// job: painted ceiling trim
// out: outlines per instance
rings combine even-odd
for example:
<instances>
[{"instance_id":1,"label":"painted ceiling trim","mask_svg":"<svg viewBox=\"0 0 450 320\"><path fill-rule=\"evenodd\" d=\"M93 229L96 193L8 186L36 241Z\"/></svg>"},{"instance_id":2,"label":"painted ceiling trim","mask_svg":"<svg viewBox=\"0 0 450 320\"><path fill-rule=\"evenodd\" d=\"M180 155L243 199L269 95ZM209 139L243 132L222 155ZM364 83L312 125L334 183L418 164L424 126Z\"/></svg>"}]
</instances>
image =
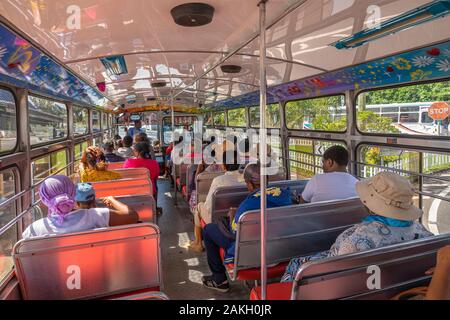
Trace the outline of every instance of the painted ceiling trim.
<instances>
[{"instance_id":1,"label":"painted ceiling trim","mask_svg":"<svg viewBox=\"0 0 450 320\"><path fill-rule=\"evenodd\" d=\"M345 68L331 72L274 86L267 88L267 103L274 103L282 101L287 101L340 93L350 90L358 90L388 86L398 85L406 83L440 79L450 77L450 41L385 58L378 59L362 64ZM259 105L259 90L244 95L206 105L207 109L230 109L245 106Z\"/></svg>"},{"instance_id":2,"label":"painted ceiling trim","mask_svg":"<svg viewBox=\"0 0 450 320\"><path fill-rule=\"evenodd\" d=\"M0 24L0 81L4 83L28 89L35 92L53 97L57 99L68 100L78 104L101 107L105 108L110 101L87 83L77 77L71 72L56 62L50 57L44 54L38 49L22 37L18 35L2 24Z\"/></svg>"}]
</instances>

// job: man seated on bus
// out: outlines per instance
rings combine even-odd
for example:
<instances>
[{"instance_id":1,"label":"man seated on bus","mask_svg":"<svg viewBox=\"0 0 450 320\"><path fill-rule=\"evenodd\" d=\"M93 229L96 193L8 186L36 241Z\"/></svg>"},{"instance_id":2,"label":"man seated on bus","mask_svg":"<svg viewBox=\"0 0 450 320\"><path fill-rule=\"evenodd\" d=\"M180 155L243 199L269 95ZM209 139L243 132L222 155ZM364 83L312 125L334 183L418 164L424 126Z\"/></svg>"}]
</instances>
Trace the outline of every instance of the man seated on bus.
<instances>
[{"instance_id":1,"label":"man seated on bus","mask_svg":"<svg viewBox=\"0 0 450 320\"><path fill-rule=\"evenodd\" d=\"M44 180L40 187L39 193L43 204L48 207L48 216L32 223L23 233L22 237L26 239L31 237L71 233L84 231L111 226L138 223L138 214L131 208L112 197L108 197L104 199L104 203L111 208L96 208L95 201L95 192L91 184L85 183L80 183L76 187L68 177L61 175L55 175Z\"/></svg>"},{"instance_id":2,"label":"man seated on bus","mask_svg":"<svg viewBox=\"0 0 450 320\"><path fill-rule=\"evenodd\" d=\"M211 223L205 226L203 232L203 236L207 255L207 259L212 275L203 277L202 280L204 286L219 291L226 292L230 289L226 274L226 270L221 259L220 252L220 248L226 249L225 256L225 263L233 263L234 257L236 232L239 219L245 212L259 209L261 200L260 185L260 164L252 163L247 165L244 171L244 179L250 193L239 206L238 208L230 208L227 218L225 217L216 224ZM267 198L267 208L271 208L292 205L291 193L289 188L271 187L266 190Z\"/></svg>"},{"instance_id":3,"label":"man seated on bus","mask_svg":"<svg viewBox=\"0 0 450 320\"><path fill-rule=\"evenodd\" d=\"M202 240L202 236L201 219L207 224L212 222L212 202L214 193L218 188L223 187L239 185L243 185L244 181L242 173L240 173L237 152L230 150L232 151L222 153L222 162L221 167L225 174L214 178L212 182L205 201L198 203L196 212L194 215L195 228L194 229L195 240L191 242L189 249L195 251L199 252L203 251ZM227 163L227 154L231 154L234 156L229 163Z\"/></svg>"},{"instance_id":4,"label":"man seated on bus","mask_svg":"<svg viewBox=\"0 0 450 320\"><path fill-rule=\"evenodd\" d=\"M123 146L118 148L116 154L126 159L127 159L133 156L133 152L132 147L131 149L133 143L133 139L132 137L127 135L122 139Z\"/></svg>"},{"instance_id":5,"label":"man seated on bus","mask_svg":"<svg viewBox=\"0 0 450 320\"><path fill-rule=\"evenodd\" d=\"M327 149L323 155L322 166L324 173L313 176L306 186L300 197L300 203L311 203L330 200L347 199L345 198L357 197L355 186L358 180L346 171L349 160L349 153L343 146L336 145Z\"/></svg>"},{"instance_id":6,"label":"man seated on bus","mask_svg":"<svg viewBox=\"0 0 450 320\"><path fill-rule=\"evenodd\" d=\"M142 128L142 124L141 120L135 120L134 123L134 127L128 128L127 135L133 138L136 135L141 132L145 132Z\"/></svg>"},{"instance_id":7,"label":"man seated on bus","mask_svg":"<svg viewBox=\"0 0 450 320\"><path fill-rule=\"evenodd\" d=\"M113 162L124 162L125 160L126 159L114 153L114 143L109 141L105 143L104 142L103 147L104 153L106 161L110 163Z\"/></svg>"}]
</instances>

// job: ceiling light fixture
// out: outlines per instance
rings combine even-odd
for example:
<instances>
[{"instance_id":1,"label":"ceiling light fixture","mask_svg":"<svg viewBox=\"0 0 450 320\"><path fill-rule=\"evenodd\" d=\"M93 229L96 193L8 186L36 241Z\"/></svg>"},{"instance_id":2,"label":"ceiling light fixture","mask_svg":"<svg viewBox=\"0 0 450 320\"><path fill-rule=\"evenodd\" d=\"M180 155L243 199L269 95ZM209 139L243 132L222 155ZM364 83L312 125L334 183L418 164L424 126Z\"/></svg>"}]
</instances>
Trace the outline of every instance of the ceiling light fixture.
<instances>
[{"instance_id":1,"label":"ceiling light fixture","mask_svg":"<svg viewBox=\"0 0 450 320\"><path fill-rule=\"evenodd\" d=\"M171 10L171 14L173 18L175 23L181 26L188 27L195 27L202 26L208 24L212 21L214 14L214 7L204 3L187 3L175 7Z\"/></svg>"}]
</instances>

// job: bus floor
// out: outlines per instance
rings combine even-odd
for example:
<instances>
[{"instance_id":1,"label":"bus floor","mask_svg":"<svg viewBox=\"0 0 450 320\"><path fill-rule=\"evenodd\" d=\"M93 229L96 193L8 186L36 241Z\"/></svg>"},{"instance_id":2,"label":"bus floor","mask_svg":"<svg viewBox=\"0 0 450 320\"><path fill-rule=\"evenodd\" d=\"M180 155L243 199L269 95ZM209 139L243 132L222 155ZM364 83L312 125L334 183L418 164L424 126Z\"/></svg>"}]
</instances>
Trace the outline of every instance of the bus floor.
<instances>
[{"instance_id":1,"label":"bus floor","mask_svg":"<svg viewBox=\"0 0 450 320\"><path fill-rule=\"evenodd\" d=\"M230 282L231 289L228 293L223 293L203 287L201 280L201 276L210 274L206 258L206 253L196 253L188 250L189 241L193 238L193 218L188 205L182 198L180 194L177 195L178 199L178 206L174 206L173 191L169 180L160 178L158 181L158 206L163 207L163 214L158 217L158 225L161 231L161 250L162 260L163 286L162 290L170 299L179 300L224 300L229 299L244 300L248 300L249 296L249 290L242 281Z\"/></svg>"}]
</instances>

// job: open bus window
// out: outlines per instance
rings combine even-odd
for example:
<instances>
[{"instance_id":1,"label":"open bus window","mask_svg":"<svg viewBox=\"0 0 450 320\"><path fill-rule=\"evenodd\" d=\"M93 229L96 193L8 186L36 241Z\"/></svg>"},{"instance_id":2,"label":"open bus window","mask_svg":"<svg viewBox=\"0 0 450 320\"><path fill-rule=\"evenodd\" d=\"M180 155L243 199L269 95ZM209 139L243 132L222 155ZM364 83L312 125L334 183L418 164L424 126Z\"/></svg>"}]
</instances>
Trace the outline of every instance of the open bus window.
<instances>
[{"instance_id":1,"label":"open bus window","mask_svg":"<svg viewBox=\"0 0 450 320\"><path fill-rule=\"evenodd\" d=\"M219 126L220 127L224 127L226 125L225 120L225 113L224 111L222 112L213 113L213 119L214 125L215 127Z\"/></svg>"},{"instance_id":2,"label":"open bus window","mask_svg":"<svg viewBox=\"0 0 450 320\"><path fill-rule=\"evenodd\" d=\"M75 158L74 167L74 171L77 172L78 172L80 160L82 156L82 152L89 146L88 141L85 141L81 143L75 145L74 152L74 160Z\"/></svg>"},{"instance_id":3,"label":"open bus window","mask_svg":"<svg viewBox=\"0 0 450 320\"><path fill-rule=\"evenodd\" d=\"M88 110L89 109L85 108L74 106L73 109L74 120L73 121L74 131L74 135L83 135L88 134L89 130L89 126L88 125L89 121Z\"/></svg>"},{"instance_id":4,"label":"open bus window","mask_svg":"<svg viewBox=\"0 0 450 320\"><path fill-rule=\"evenodd\" d=\"M246 127L247 123L246 118L246 109L244 108L238 108L240 109L236 109L228 110L228 118L227 116L228 122L228 126L237 127Z\"/></svg>"},{"instance_id":5,"label":"open bus window","mask_svg":"<svg viewBox=\"0 0 450 320\"><path fill-rule=\"evenodd\" d=\"M29 95L28 98L29 122L30 140L31 145L36 145L55 140L64 139L67 135L67 108L65 104L43 98Z\"/></svg>"},{"instance_id":6,"label":"open bus window","mask_svg":"<svg viewBox=\"0 0 450 320\"><path fill-rule=\"evenodd\" d=\"M92 127L93 125L92 131L95 133L100 132L101 128L100 121L100 112L98 111L92 111L92 118L93 116L92 123Z\"/></svg>"},{"instance_id":7,"label":"open bus window","mask_svg":"<svg viewBox=\"0 0 450 320\"><path fill-rule=\"evenodd\" d=\"M266 107L266 128L280 128L281 126L280 112L280 108L279 104L268 104ZM249 112L250 122L250 126L255 128L259 128L260 124L260 111L259 106L253 106L255 107L250 107Z\"/></svg>"},{"instance_id":8,"label":"open bus window","mask_svg":"<svg viewBox=\"0 0 450 320\"><path fill-rule=\"evenodd\" d=\"M424 224L429 230L435 234L440 234L450 232L450 216L448 213L450 210L450 180L449 176L450 168L450 153L434 153L381 146L361 145L358 150L359 159L357 167L358 177L363 178L371 177L382 171L392 171L401 175L410 181L417 193L413 198L414 204L422 209L424 213L422 219ZM446 198L449 200L438 199L433 196L438 195L442 198Z\"/></svg>"},{"instance_id":9,"label":"open bus window","mask_svg":"<svg viewBox=\"0 0 450 320\"><path fill-rule=\"evenodd\" d=\"M204 115L204 125L209 127L213 126L213 118L211 113L207 113L205 114Z\"/></svg>"},{"instance_id":10,"label":"open bus window","mask_svg":"<svg viewBox=\"0 0 450 320\"><path fill-rule=\"evenodd\" d=\"M0 284L6 276L13 270L14 263L12 257L12 250L14 245L17 241L17 224L14 224L1 235L0 236ZM5 170L0 173L0 204L2 203L16 194L16 179L13 170ZM0 209L0 228L4 226L13 219L16 217L16 206L14 200L12 203Z\"/></svg>"},{"instance_id":11,"label":"open bus window","mask_svg":"<svg viewBox=\"0 0 450 320\"><path fill-rule=\"evenodd\" d=\"M16 112L16 108L14 96L13 97L12 93L6 90L0 89L0 111L1 115L0 120L0 153L11 151L14 149L17 143L17 135Z\"/></svg>"},{"instance_id":12,"label":"open bus window","mask_svg":"<svg viewBox=\"0 0 450 320\"><path fill-rule=\"evenodd\" d=\"M189 132L192 139L193 138L194 122L198 120L196 116L174 116L175 122L174 128L176 136L182 136L184 132ZM163 143L167 145L172 142L173 137L172 136L172 124L171 117L164 117L163 120Z\"/></svg>"},{"instance_id":13,"label":"open bus window","mask_svg":"<svg viewBox=\"0 0 450 320\"><path fill-rule=\"evenodd\" d=\"M450 102L450 82L447 81L433 83L421 84L364 92L358 95L357 100L357 124L358 128L361 132L377 134L429 135L430 136L449 136L448 123L448 118L441 122L435 121L429 117L428 111L431 105L435 102Z\"/></svg>"},{"instance_id":14,"label":"open bus window","mask_svg":"<svg viewBox=\"0 0 450 320\"><path fill-rule=\"evenodd\" d=\"M322 164L322 157L325 150L334 145L339 145L346 147L345 143L338 141L326 141L309 139L291 138L289 140L289 163L291 178L293 180L310 178L316 174L323 173Z\"/></svg>"},{"instance_id":15,"label":"open bus window","mask_svg":"<svg viewBox=\"0 0 450 320\"><path fill-rule=\"evenodd\" d=\"M330 131L337 132L342 132L346 131L347 125L346 109L345 100L345 96L339 95L340 96L335 96L320 98L300 100L287 102L285 108L286 124L289 129L308 130Z\"/></svg>"}]
</instances>

